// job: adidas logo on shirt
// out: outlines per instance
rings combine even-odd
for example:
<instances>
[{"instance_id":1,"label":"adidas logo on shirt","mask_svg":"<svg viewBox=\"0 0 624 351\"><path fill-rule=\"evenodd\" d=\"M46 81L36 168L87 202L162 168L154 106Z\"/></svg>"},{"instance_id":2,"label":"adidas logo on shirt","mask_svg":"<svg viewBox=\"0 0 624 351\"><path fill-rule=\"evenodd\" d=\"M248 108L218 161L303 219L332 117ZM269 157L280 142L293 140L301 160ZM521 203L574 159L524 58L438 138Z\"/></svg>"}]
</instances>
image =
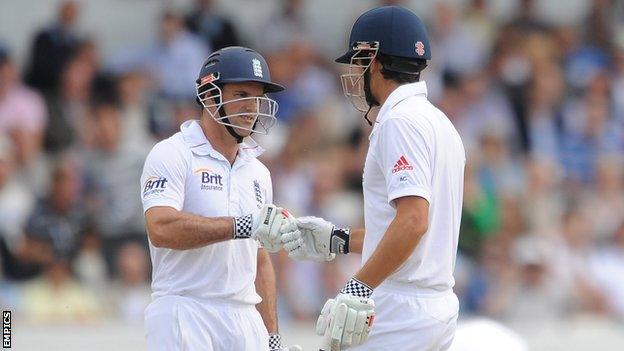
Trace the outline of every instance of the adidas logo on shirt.
<instances>
[{"instance_id":1,"label":"adidas logo on shirt","mask_svg":"<svg viewBox=\"0 0 624 351\"><path fill-rule=\"evenodd\" d=\"M413 168L409 163L405 157L406 156L401 156L395 164L392 170L392 174L401 171L408 170L412 170Z\"/></svg>"}]
</instances>

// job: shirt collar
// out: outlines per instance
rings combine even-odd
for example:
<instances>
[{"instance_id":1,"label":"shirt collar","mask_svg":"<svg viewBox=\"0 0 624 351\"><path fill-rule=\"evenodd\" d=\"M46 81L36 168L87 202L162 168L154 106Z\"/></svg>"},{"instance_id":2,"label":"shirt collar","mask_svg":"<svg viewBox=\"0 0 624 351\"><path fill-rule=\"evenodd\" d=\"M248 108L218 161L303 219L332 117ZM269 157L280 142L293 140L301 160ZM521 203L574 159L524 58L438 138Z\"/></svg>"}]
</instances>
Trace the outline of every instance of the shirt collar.
<instances>
[{"instance_id":1,"label":"shirt collar","mask_svg":"<svg viewBox=\"0 0 624 351\"><path fill-rule=\"evenodd\" d=\"M205 136L201 127L200 121L196 120L190 120L183 123L180 128L183 138L193 153L200 156L210 156L217 159L226 159L219 152L215 150ZM238 156L247 161L257 157L263 153L264 149L259 145L250 137L248 137L240 144Z\"/></svg>"},{"instance_id":2,"label":"shirt collar","mask_svg":"<svg viewBox=\"0 0 624 351\"><path fill-rule=\"evenodd\" d=\"M427 87L425 81L414 82L416 83L405 84L400 86L395 89L388 97L380 109L376 120L376 124L383 122L389 113L391 109L402 101L412 96L416 96L421 95L427 98Z\"/></svg>"}]
</instances>

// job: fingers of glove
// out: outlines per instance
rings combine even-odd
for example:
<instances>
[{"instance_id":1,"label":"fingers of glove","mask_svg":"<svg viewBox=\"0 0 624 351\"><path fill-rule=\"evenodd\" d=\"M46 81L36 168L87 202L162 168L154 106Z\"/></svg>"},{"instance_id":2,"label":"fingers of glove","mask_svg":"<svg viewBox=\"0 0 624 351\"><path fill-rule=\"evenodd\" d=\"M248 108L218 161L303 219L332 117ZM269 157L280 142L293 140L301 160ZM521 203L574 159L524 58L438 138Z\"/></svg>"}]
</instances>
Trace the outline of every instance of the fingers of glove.
<instances>
[{"instance_id":1,"label":"fingers of glove","mask_svg":"<svg viewBox=\"0 0 624 351\"><path fill-rule=\"evenodd\" d=\"M317 335L322 336L324 335L329 323L329 315L335 302L335 299L328 299L322 309L317 321L316 327L316 331Z\"/></svg>"},{"instance_id":2,"label":"fingers of glove","mask_svg":"<svg viewBox=\"0 0 624 351\"><path fill-rule=\"evenodd\" d=\"M322 220L321 218L312 216L307 216L303 217L300 217L296 218L296 222L298 226L298 227L308 229L313 229L317 227L318 225L318 220Z\"/></svg>"},{"instance_id":3,"label":"fingers of glove","mask_svg":"<svg viewBox=\"0 0 624 351\"><path fill-rule=\"evenodd\" d=\"M283 217L281 220L281 224L279 229L280 233L284 234L285 233L296 231L298 230L298 227L295 219L291 217Z\"/></svg>"},{"instance_id":4,"label":"fingers of glove","mask_svg":"<svg viewBox=\"0 0 624 351\"><path fill-rule=\"evenodd\" d=\"M300 238L295 240L284 242L283 245L284 249L288 252L290 252L294 251L298 249L303 249L302 246L304 242L303 239Z\"/></svg>"},{"instance_id":5,"label":"fingers of glove","mask_svg":"<svg viewBox=\"0 0 624 351\"><path fill-rule=\"evenodd\" d=\"M293 231L282 234L281 239L282 243L285 244L289 242L301 240L303 241L303 238L302 233L298 230L294 230L296 231Z\"/></svg>"},{"instance_id":6,"label":"fingers of glove","mask_svg":"<svg viewBox=\"0 0 624 351\"><path fill-rule=\"evenodd\" d=\"M315 329L315 331L317 335L321 336L325 335L326 330L328 326L328 318L330 317L322 314L318 317Z\"/></svg>"},{"instance_id":7,"label":"fingers of glove","mask_svg":"<svg viewBox=\"0 0 624 351\"><path fill-rule=\"evenodd\" d=\"M345 324L349 308L346 304L340 302L333 312L333 317L330 323L330 328L331 336L330 334L332 349L336 345L342 346L343 335L345 330Z\"/></svg>"},{"instance_id":8,"label":"fingers of glove","mask_svg":"<svg viewBox=\"0 0 624 351\"><path fill-rule=\"evenodd\" d=\"M297 236L301 236L295 223L294 219L277 216L266 237L266 241L270 242L270 246L277 248L277 252L281 248L282 242L282 236L287 233L295 233L293 237Z\"/></svg>"},{"instance_id":9,"label":"fingers of glove","mask_svg":"<svg viewBox=\"0 0 624 351\"><path fill-rule=\"evenodd\" d=\"M349 308L347 311L342 340L342 346L349 346L353 345L353 336L356 326L356 322L358 313L355 309Z\"/></svg>"},{"instance_id":10,"label":"fingers of glove","mask_svg":"<svg viewBox=\"0 0 624 351\"><path fill-rule=\"evenodd\" d=\"M353 345L358 345L362 343L363 342L362 338L364 334L364 329L368 328L368 325L366 324L367 318L367 313L364 311L358 311L357 314L354 331L353 334Z\"/></svg>"}]
</instances>

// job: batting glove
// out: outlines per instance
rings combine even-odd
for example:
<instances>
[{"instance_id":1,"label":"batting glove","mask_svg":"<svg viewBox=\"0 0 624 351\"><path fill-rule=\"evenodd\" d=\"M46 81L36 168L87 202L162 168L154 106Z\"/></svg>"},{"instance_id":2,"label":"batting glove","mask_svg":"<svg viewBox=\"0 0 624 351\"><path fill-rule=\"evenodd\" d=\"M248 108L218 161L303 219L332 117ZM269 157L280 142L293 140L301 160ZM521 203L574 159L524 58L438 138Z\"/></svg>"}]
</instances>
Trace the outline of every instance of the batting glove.
<instances>
[{"instance_id":1,"label":"batting glove","mask_svg":"<svg viewBox=\"0 0 624 351\"><path fill-rule=\"evenodd\" d=\"M291 215L287 211L272 204L265 204L259 212L255 214L250 214L234 218L234 239L252 238L258 240L262 246L270 252L278 252L282 247L282 243L281 239L282 233L289 233L298 230L295 218Z\"/></svg>"},{"instance_id":2,"label":"batting glove","mask_svg":"<svg viewBox=\"0 0 624 351\"><path fill-rule=\"evenodd\" d=\"M374 309L374 302L370 297L373 291L370 287L356 279L352 278L339 293L335 299L329 299L324 306L317 321L316 328L316 333L324 337L326 342L331 350L339 350L344 347L356 346L362 344L367 340L372 326L375 314Z\"/></svg>"},{"instance_id":3,"label":"batting glove","mask_svg":"<svg viewBox=\"0 0 624 351\"><path fill-rule=\"evenodd\" d=\"M330 261L335 258L335 254L340 253L345 254L349 252L349 241L350 229L345 229L337 228L330 222L318 217L312 217L311 216L297 218L297 225L299 232L288 233L282 236L282 240L284 248L292 259L299 260Z\"/></svg>"},{"instance_id":4,"label":"batting glove","mask_svg":"<svg viewBox=\"0 0 624 351\"><path fill-rule=\"evenodd\" d=\"M281 340L281 336L278 334L272 334L269 338L269 350L272 351L302 351L302 350L301 346L297 345L295 345L288 347L282 345Z\"/></svg>"}]
</instances>

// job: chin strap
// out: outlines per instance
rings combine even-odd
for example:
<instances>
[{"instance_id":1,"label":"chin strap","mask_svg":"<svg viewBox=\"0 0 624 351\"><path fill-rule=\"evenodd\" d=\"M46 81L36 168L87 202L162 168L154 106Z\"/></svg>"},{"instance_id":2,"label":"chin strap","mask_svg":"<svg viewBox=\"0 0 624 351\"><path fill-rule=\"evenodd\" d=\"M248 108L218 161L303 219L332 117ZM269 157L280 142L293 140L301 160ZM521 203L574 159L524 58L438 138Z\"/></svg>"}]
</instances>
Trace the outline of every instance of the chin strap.
<instances>
[{"instance_id":1,"label":"chin strap","mask_svg":"<svg viewBox=\"0 0 624 351\"><path fill-rule=\"evenodd\" d=\"M370 125L368 126L372 126L373 124L369 118L368 117L368 116L371 111L373 107L372 105L369 105L369 108L367 112L365 113L364 118L367 122Z\"/></svg>"},{"instance_id":2,"label":"chin strap","mask_svg":"<svg viewBox=\"0 0 624 351\"><path fill-rule=\"evenodd\" d=\"M238 144L242 143L244 137L239 135L234 129L234 128L229 125L225 125L226 130L228 131L231 136L235 139ZM225 116L225 112L224 107L225 106L221 105L218 110L219 115L224 116ZM232 124L227 117L222 119L224 120L227 124Z\"/></svg>"},{"instance_id":3,"label":"chin strap","mask_svg":"<svg viewBox=\"0 0 624 351\"><path fill-rule=\"evenodd\" d=\"M365 113L364 118L371 127L373 125L368 116L374 106L380 106L379 102L375 99L370 89L370 73L368 68L364 73L364 90L366 102L368 103L369 107L368 111Z\"/></svg>"},{"instance_id":4,"label":"chin strap","mask_svg":"<svg viewBox=\"0 0 624 351\"><path fill-rule=\"evenodd\" d=\"M234 136L234 138L238 144L242 143L243 139L243 137L239 135L235 132L234 128L228 125L225 125L226 129L233 138ZM223 119L228 123L230 123L228 119L226 118Z\"/></svg>"}]
</instances>

